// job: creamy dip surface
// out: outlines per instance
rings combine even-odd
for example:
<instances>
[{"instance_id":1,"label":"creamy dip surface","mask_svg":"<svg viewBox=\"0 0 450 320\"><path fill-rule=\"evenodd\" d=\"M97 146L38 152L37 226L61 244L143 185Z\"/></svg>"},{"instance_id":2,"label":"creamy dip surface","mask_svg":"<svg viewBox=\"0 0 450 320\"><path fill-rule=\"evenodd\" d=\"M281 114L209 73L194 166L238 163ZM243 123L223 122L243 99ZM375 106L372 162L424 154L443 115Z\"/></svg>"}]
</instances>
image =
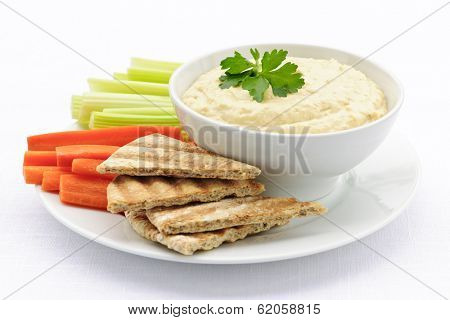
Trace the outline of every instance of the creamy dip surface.
<instances>
[{"instance_id":1,"label":"creamy dip surface","mask_svg":"<svg viewBox=\"0 0 450 320\"><path fill-rule=\"evenodd\" d=\"M289 94L285 97L275 97L270 88L266 91L263 102L259 103L253 100L247 91L238 86L227 89L220 89L219 77L225 72L218 67L200 76L184 94L182 98L186 105L205 116L227 123L289 133L303 133L305 129L310 133L317 133L334 132L357 127L380 118L387 113L386 99L383 93L373 81L368 78L361 72L354 69L346 70L350 67L333 60L289 57L285 60L295 63L303 76L305 84L297 93Z\"/></svg>"}]
</instances>

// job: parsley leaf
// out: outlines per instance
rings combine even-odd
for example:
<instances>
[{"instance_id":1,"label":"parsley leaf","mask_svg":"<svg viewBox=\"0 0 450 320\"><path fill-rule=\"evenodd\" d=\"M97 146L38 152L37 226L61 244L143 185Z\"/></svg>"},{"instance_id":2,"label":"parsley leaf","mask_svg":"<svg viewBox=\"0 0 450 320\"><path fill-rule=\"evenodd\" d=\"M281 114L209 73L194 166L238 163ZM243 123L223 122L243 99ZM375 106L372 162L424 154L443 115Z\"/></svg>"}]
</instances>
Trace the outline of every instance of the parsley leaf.
<instances>
[{"instance_id":1,"label":"parsley leaf","mask_svg":"<svg viewBox=\"0 0 450 320\"><path fill-rule=\"evenodd\" d=\"M257 75L256 77L247 77L242 83L242 88L249 91L250 95L258 102L262 102L262 101L264 97L264 93L267 89L269 87L269 83L268 80L261 75Z\"/></svg>"},{"instance_id":2,"label":"parsley leaf","mask_svg":"<svg viewBox=\"0 0 450 320\"><path fill-rule=\"evenodd\" d=\"M238 52L235 52L233 57L229 57L221 61L220 65L226 73L219 78L220 82L219 87L223 89L240 86L244 89L248 91L255 101L259 102L263 101L265 91L271 86L273 94L280 97L285 97L290 93L296 93L304 84L304 80L301 73L297 72L298 65L288 62L282 65L282 62L286 59L288 52L285 50L279 50L275 49L270 52L265 52L261 58L260 52L256 49L250 49L250 52L255 61L253 64Z\"/></svg>"},{"instance_id":3,"label":"parsley leaf","mask_svg":"<svg viewBox=\"0 0 450 320\"><path fill-rule=\"evenodd\" d=\"M223 75L219 78L220 82L221 82L219 86L222 89L227 89L227 88L239 86L242 82L250 73L250 71L248 71L238 74L229 74L228 72Z\"/></svg>"},{"instance_id":4,"label":"parsley leaf","mask_svg":"<svg viewBox=\"0 0 450 320\"><path fill-rule=\"evenodd\" d=\"M305 84L301 74L297 72L297 65L289 62L279 68L273 71L267 73L263 73L264 77L266 77L270 84L272 88L273 93L275 96L286 97L288 93L294 93Z\"/></svg>"},{"instance_id":5,"label":"parsley leaf","mask_svg":"<svg viewBox=\"0 0 450 320\"><path fill-rule=\"evenodd\" d=\"M280 66L281 63L286 59L288 51L284 50L277 50L275 49L270 52L265 52L262 59L262 72L265 73L269 72L275 69Z\"/></svg>"},{"instance_id":6,"label":"parsley leaf","mask_svg":"<svg viewBox=\"0 0 450 320\"><path fill-rule=\"evenodd\" d=\"M233 74L238 74L243 72L253 67L255 65L254 64L250 62L245 58L238 52L236 50L233 57L229 57L221 61L220 65L221 65L222 69L228 69L226 73Z\"/></svg>"}]
</instances>

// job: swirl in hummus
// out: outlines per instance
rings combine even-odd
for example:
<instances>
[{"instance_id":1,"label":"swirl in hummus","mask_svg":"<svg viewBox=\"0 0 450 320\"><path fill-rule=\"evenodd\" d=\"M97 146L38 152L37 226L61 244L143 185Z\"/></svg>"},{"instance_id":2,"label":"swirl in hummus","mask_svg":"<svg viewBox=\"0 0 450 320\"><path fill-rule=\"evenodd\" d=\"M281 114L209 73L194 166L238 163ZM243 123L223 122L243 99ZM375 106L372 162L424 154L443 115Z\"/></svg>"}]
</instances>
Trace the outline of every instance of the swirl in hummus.
<instances>
[{"instance_id":1,"label":"swirl in hummus","mask_svg":"<svg viewBox=\"0 0 450 320\"><path fill-rule=\"evenodd\" d=\"M288 57L286 60L296 64L305 81L305 85L296 93L290 94L285 97L277 97L273 95L271 89L267 90L262 103L255 102L247 91L239 87L224 89L219 88L219 77L225 72L219 67L215 68L199 77L184 94L182 98L186 105L203 115L225 123L253 127L290 133L303 133L305 129L310 133L320 133L340 131L360 126L380 118L387 113L387 106L384 94L376 84L361 72L338 62L333 59L329 60Z\"/></svg>"}]
</instances>

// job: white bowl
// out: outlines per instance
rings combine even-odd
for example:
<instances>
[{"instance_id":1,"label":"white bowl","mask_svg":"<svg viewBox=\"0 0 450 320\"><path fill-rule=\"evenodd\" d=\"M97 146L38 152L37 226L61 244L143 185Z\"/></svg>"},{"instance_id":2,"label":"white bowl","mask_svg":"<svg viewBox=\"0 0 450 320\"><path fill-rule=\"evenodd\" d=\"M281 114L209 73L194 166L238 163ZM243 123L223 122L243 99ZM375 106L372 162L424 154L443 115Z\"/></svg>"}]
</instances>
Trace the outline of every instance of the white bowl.
<instances>
[{"instance_id":1,"label":"white bowl","mask_svg":"<svg viewBox=\"0 0 450 320\"><path fill-rule=\"evenodd\" d=\"M340 176L355 167L365 159L378 147L388 134L396 118L403 101L403 89L398 80L383 68L356 55L340 50L317 46L294 44L262 44L243 46L217 51L184 64L173 73L169 85L169 92L180 121L191 137L197 144L216 153L257 166L262 169L263 177L290 191L295 184L296 196L303 200L313 200L323 197L333 189ZM344 64L352 65L360 61L355 67L377 83L387 97L388 113L381 118L365 125L347 130L330 133L310 134L282 134L273 132L253 130L235 125L224 123L201 115L184 104L181 98L183 94L199 76L217 66L225 57L233 55L234 50L247 54L250 48L258 48L260 52L276 49L288 50L289 56L328 59L333 58Z\"/></svg>"}]
</instances>

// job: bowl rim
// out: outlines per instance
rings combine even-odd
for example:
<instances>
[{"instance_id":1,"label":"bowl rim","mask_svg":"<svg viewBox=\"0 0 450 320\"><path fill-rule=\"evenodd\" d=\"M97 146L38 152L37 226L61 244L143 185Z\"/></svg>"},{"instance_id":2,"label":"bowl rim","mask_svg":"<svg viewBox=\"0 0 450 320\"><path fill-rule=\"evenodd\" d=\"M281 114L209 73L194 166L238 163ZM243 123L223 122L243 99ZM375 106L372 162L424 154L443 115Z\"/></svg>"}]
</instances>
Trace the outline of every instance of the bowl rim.
<instances>
[{"instance_id":1,"label":"bowl rim","mask_svg":"<svg viewBox=\"0 0 450 320\"><path fill-rule=\"evenodd\" d=\"M213 51L194 58L184 63L174 71L169 81L169 94L174 104L175 109L181 109L185 112L192 114L204 121L209 122L215 125L239 131L258 133L267 136L277 136L281 135L286 136L305 137L309 138L344 135L353 133L370 128L382 122L386 121L397 113L403 104L404 98L404 87L397 77L383 66L369 59L371 57L361 57L360 55L344 50L332 47L309 44L295 43L260 43L256 44L247 44L224 48ZM368 61L376 68L388 75L394 82L397 86L398 90L398 99L395 105L384 115L380 118L360 126L343 130L333 132L317 133L284 133L260 130L253 130L243 126L219 121L205 116L187 106L182 100L175 90L175 83L178 76L185 71L188 66L199 62L206 59L215 54L226 51L233 50L238 50L243 47L264 47L267 46L278 46L282 48L284 46L297 46L308 47L317 49L332 50L355 57L359 62Z\"/></svg>"}]
</instances>

